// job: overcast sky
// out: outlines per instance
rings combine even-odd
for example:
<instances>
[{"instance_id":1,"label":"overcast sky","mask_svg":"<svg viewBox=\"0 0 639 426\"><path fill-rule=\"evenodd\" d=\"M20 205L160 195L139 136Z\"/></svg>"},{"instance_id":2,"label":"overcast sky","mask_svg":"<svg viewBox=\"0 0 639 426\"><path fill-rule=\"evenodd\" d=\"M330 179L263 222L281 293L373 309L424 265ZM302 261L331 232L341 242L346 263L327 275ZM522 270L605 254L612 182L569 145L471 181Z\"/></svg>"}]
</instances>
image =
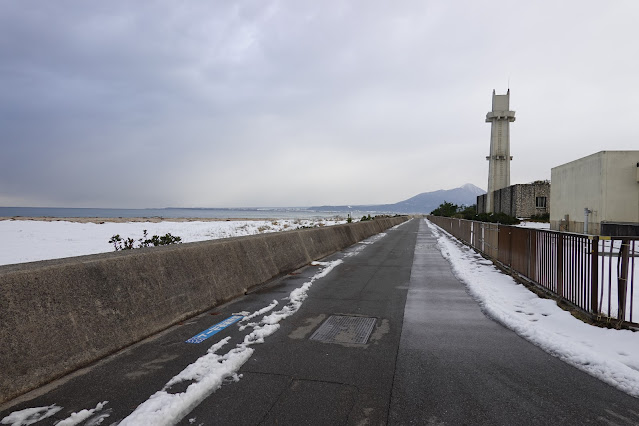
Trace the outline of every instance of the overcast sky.
<instances>
[{"instance_id":1,"label":"overcast sky","mask_svg":"<svg viewBox=\"0 0 639 426\"><path fill-rule=\"evenodd\" d=\"M511 184L550 178L550 168L599 151L639 149L639 1L410 1L300 1L52 1L0 0L0 206L139 207L227 207L394 203L417 194L472 183L486 190L490 127L485 121L494 88L500 94L511 88L511 107L518 120L511 125Z\"/></svg>"}]
</instances>

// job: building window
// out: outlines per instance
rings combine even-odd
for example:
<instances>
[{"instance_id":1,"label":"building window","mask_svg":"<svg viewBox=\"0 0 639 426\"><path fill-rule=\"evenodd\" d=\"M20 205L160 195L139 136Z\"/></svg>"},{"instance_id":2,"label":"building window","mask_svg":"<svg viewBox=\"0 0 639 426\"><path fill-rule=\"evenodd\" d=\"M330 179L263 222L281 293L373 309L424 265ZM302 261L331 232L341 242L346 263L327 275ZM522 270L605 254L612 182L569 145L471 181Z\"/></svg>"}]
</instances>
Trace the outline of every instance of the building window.
<instances>
[{"instance_id":1,"label":"building window","mask_svg":"<svg viewBox=\"0 0 639 426\"><path fill-rule=\"evenodd\" d=\"M547 205L547 197L536 197L536 208L545 209Z\"/></svg>"}]
</instances>

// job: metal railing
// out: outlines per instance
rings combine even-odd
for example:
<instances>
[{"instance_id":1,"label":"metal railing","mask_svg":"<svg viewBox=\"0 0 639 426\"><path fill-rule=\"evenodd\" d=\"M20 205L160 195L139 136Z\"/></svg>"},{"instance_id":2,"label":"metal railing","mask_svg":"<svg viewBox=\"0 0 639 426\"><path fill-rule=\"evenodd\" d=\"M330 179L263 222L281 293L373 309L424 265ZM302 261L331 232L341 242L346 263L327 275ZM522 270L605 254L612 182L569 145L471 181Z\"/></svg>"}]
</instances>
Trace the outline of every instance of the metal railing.
<instances>
[{"instance_id":1,"label":"metal railing","mask_svg":"<svg viewBox=\"0 0 639 426\"><path fill-rule=\"evenodd\" d=\"M635 288L635 283L639 282L639 266L635 267L635 260L639 255L639 237L608 237L526 228L435 216L428 216L429 220L473 248L499 263L504 268L547 290L556 296L599 320L635 326L639 326L639 319L633 315L633 307L639 303L639 292Z\"/></svg>"}]
</instances>

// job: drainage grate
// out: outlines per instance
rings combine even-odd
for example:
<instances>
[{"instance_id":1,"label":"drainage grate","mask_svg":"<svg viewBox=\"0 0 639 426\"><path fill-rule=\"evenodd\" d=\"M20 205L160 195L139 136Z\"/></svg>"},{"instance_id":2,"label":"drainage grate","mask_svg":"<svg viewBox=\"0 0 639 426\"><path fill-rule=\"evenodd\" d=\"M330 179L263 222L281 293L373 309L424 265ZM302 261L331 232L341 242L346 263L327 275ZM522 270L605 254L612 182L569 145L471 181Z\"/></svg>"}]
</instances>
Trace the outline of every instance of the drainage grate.
<instances>
[{"instance_id":1,"label":"drainage grate","mask_svg":"<svg viewBox=\"0 0 639 426\"><path fill-rule=\"evenodd\" d=\"M367 343L369 337L376 323L376 318L365 317L343 316L333 315L326 320L313 334L309 339L330 343L340 343L363 344Z\"/></svg>"}]
</instances>

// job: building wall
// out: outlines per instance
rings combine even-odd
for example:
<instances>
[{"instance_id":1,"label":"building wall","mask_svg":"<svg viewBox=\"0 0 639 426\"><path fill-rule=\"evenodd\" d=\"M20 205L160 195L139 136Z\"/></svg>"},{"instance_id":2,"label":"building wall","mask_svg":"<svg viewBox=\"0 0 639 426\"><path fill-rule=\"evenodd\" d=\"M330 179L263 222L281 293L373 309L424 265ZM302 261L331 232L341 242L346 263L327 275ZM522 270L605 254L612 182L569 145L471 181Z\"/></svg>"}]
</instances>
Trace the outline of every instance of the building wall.
<instances>
[{"instance_id":1,"label":"building wall","mask_svg":"<svg viewBox=\"0 0 639 426\"><path fill-rule=\"evenodd\" d=\"M584 209L588 208L591 212L588 219L588 234L601 234L601 223L639 224L639 151L602 151L586 157L552 168L551 173L552 190L551 195L551 229L584 233L585 215Z\"/></svg>"},{"instance_id":2,"label":"building wall","mask_svg":"<svg viewBox=\"0 0 639 426\"><path fill-rule=\"evenodd\" d=\"M538 215L548 213L550 210L550 184L547 182L536 182L531 184L519 185L515 185L516 189L515 191L514 212L513 216L524 218L528 218L534 215ZM537 206L537 198L545 198L545 207Z\"/></svg>"},{"instance_id":3,"label":"building wall","mask_svg":"<svg viewBox=\"0 0 639 426\"><path fill-rule=\"evenodd\" d=\"M493 192L493 211L496 213L504 213L511 216L522 218L528 218L534 215L538 215L550 212L550 183L541 181L528 184L517 184ZM545 207L537 207L537 197L545 197ZM484 211L478 209L479 213Z\"/></svg>"},{"instance_id":4,"label":"building wall","mask_svg":"<svg viewBox=\"0 0 639 426\"><path fill-rule=\"evenodd\" d=\"M492 211L495 213L503 213L511 215L512 197L512 186L500 189L493 192L493 207Z\"/></svg>"},{"instance_id":5,"label":"building wall","mask_svg":"<svg viewBox=\"0 0 639 426\"><path fill-rule=\"evenodd\" d=\"M604 158L605 163L604 196L604 209L601 221L606 222L629 223L639 224L639 151L605 151Z\"/></svg>"},{"instance_id":6,"label":"building wall","mask_svg":"<svg viewBox=\"0 0 639 426\"><path fill-rule=\"evenodd\" d=\"M476 205L477 213L485 213L486 211L487 194L483 194L478 196L477 197Z\"/></svg>"}]
</instances>

